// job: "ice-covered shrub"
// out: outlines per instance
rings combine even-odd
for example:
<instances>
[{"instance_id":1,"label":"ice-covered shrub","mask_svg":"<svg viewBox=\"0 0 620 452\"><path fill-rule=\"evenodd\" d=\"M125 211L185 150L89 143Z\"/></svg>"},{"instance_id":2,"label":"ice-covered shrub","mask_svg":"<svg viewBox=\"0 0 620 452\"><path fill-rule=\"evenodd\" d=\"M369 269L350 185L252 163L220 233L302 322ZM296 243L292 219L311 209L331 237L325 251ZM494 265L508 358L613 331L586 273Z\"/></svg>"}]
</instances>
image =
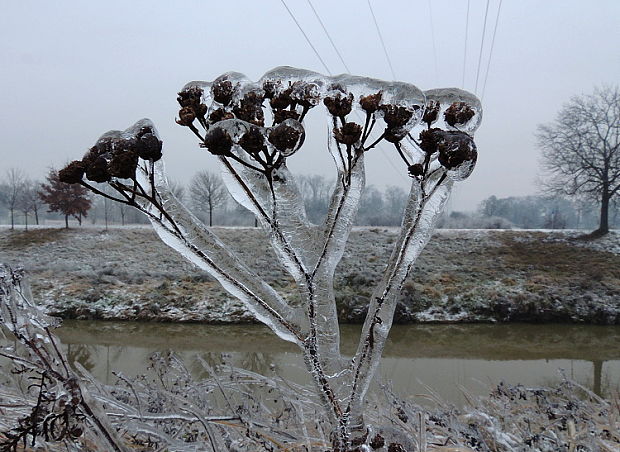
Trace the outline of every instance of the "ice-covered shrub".
<instances>
[{"instance_id":1,"label":"ice-covered shrub","mask_svg":"<svg viewBox=\"0 0 620 452\"><path fill-rule=\"evenodd\" d=\"M123 131L112 131L103 135L81 160L72 162L59 173L64 182L81 184L96 193L141 210L150 220L162 240L182 255L217 279L228 292L242 300L256 317L283 339L299 345L332 429L333 450L347 450L380 427L366 419L364 401L379 362L389 332L401 288L426 242L455 182L468 178L478 158L473 136L481 121L482 111L478 98L460 89L437 89L424 92L410 84L346 75L332 77L289 67L279 67L268 72L256 83L237 73L226 73L211 82L190 82L179 92L179 124L189 129L200 141L200 146L218 158L227 188L236 201L252 212L267 233L278 259L296 281L299 295L289 301L246 266L244 262L175 198L166 179L162 159L163 145L151 121L144 119ZM365 183L364 155L381 143L390 146L403 162L403 171L410 176L412 182L400 232L380 283L373 292L356 353L351 361L341 356L337 312L333 289L334 271L343 254ZM328 147L336 167L336 182L327 216L322 225L314 226L307 220L304 204L293 175L287 168L287 159L301 152L306 133L304 119L311 109L325 107L330 131ZM101 193L91 182L108 183L114 194Z\"/></svg>"}]
</instances>

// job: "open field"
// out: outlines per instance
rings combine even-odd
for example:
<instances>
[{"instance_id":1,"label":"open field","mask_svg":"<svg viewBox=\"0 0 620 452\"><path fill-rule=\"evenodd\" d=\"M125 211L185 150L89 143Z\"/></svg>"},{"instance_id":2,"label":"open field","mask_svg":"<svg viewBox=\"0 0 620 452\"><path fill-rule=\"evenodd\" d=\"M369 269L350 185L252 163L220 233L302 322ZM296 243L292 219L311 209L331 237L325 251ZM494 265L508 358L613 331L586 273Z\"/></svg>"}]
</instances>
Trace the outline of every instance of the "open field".
<instances>
[{"instance_id":1,"label":"open field","mask_svg":"<svg viewBox=\"0 0 620 452\"><path fill-rule=\"evenodd\" d=\"M404 286L396 318L397 322L461 322L484 321L579 322L620 325L620 233L616 231L601 239L586 241L576 239L580 231L438 230L425 249L412 276ZM67 230L54 228L13 231L0 228L0 260L14 265L21 264L29 271L35 298L46 306L49 312L67 318L122 319L167 321L247 322L253 319L238 301L229 296L214 279L195 268L159 241L152 230L141 226L111 229L79 228ZM336 293L341 319L356 322L363 320L365 306L396 239L396 228L359 228L351 234L349 247L337 270ZM296 297L293 281L278 264L262 231L251 228L215 228L215 233L236 250L261 277L288 297Z\"/></svg>"}]
</instances>

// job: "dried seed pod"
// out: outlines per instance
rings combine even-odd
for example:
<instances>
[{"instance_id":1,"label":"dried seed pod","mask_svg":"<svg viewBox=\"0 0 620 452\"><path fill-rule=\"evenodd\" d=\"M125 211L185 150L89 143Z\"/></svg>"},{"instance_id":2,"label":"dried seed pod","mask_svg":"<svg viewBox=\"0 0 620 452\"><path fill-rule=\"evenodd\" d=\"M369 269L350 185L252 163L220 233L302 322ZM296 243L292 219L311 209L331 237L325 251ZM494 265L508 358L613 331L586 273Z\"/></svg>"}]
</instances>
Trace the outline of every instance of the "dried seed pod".
<instances>
[{"instance_id":1,"label":"dried seed pod","mask_svg":"<svg viewBox=\"0 0 620 452\"><path fill-rule=\"evenodd\" d=\"M388 447L388 452L407 452L405 448L401 444L393 442L394 443L390 443Z\"/></svg>"},{"instance_id":2,"label":"dried seed pod","mask_svg":"<svg viewBox=\"0 0 620 452\"><path fill-rule=\"evenodd\" d=\"M371 439L370 444L369 444L372 449L376 450L381 448L385 446L385 441L383 437L378 433Z\"/></svg>"},{"instance_id":3,"label":"dried seed pod","mask_svg":"<svg viewBox=\"0 0 620 452\"><path fill-rule=\"evenodd\" d=\"M260 126L264 126L264 114L262 108L263 97L262 92L258 93L254 91L249 91L233 109L233 113L237 118Z\"/></svg>"},{"instance_id":4,"label":"dried seed pod","mask_svg":"<svg viewBox=\"0 0 620 452\"><path fill-rule=\"evenodd\" d=\"M221 127L217 127L210 130L205 137L204 144L207 149L211 153L215 155L230 155L230 151L233 145L233 141L228 132Z\"/></svg>"},{"instance_id":5,"label":"dried seed pod","mask_svg":"<svg viewBox=\"0 0 620 452\"><path fill-rule=\"evenodd\" d=\"M439 142L438 147L439 155L438 160L447 170L455 169L467 162L475 162L477 158L477 150L473 139L467 133L450 131L443 133L443 137Z\"/></svg>"},{"instance_id":6,"label":"dried seed pod","mask_svg":"<svg viewBox=\"0 0 620 452\"><path fill-rule=\"evenodd\" d=\"M354 122L348 122L340 128L334 128L333 132L335 137L336 141L342 144L348 145L352 145L358 142L361 137L362 131L362 127Z\"/></svg>"},{"instance_id":7,"label":"dried seed pod","mask_svg":"<svg viewBox=\"0 0 620 452\"><path fill-rule=\"evenodd\" d=\"M361 97L359 102L362 109L368 113L373 113L377 111L379 107L382 97L382 91L377 92L377 93Z\"/></svg>"},{"instance_id":8,"label":"dried seed pod","mask_svg":"<svg viewBox=\"0 0 620 452\"><path fill-rule=\"evenodd\" d=\"M273 96L270 100L270 104L273 109L285 109L290 105L294 103L294 102L291 96L292 89L290 88L278 94Z\"/></svg>"},{"instance_id":9,"label":"dried seed pod","mask_svg":"<svg viewBox=\"0 0 620 452\"><path fill-rule=\"evenodd\" d=\"M434 128L432 129L424 130L420 132L419 136L420 142L420 148L428 154L433 154L438 151L438 144L441 138L443 131L440 129Z\"/></svg>"},{"instance_id":10,"label":"dried seed pod","mask_svg":"<svg viewBox=\"0 0 620 452\"><path fill-rule=\"evenodd\" d=\"M223 105L229 105L232 100L234 89L233 83L225 77L220 77L214 81L211 87L212 96L215 101Z\"/></svg>"},{"instance_id":11,"label":"dried seed pod","mask_svg":"<svg viewBox=\"0 0 620 452\"><path fill-rule=\"evenodd\" d=\"M422 164L418 163L416 164L410 165L408 168L408 173L410 177L421 178L424 174L424 168Z\"/></svg>"},{"instance_id":12,"label":"dried seed pod","mask_svg":"<svg viewBox=\"0 0 620 452\"><path fill-rule=\"evenodd\" d=\"M257 154L262 151L266 149L265 137L262 132L258 127L251 127L246 133L242 135L239 141L239 145L247 152L250 154Z\"/></svg>"},{"instance_id":13,"label":"dried seed pod","mask_svg":"<svg viewBox=\"0 0 620 452\"><path fill-rule=\"evenodd\" d=\"M147 132L140 136L136 142L134 148L136 152L139 157L145 160L149 160L156 161L162 158L162 152L163 142L156 137L152 132Z\"/></svg>"},{"instance_id":14,"label":"dried seed pod","mask_svg":"<svg viewBox=\"0 0 620 452\"><path fill-rule=\"evenodd\" d=\"M318 104L321 98L319 86L315 83L310 83L302 81L296 81L291 86L291 97L294 103L306 108L312 108Z\"/></svg>"},{"instance_id":15,"label":"dried seed pod","mask_svg":"<svg viewBox=\"0 0 620 452\"><path fill-rule=\"evenodd\" d=\"M108 172L113 177L124 179L134 178L138 162L138 157L137 153L131 150L123 150L114 152L108 164Z\"/></svg>"},{"instance_id":16,"label":"dried seed pod","mask_svg":"<svg viewBox=\"0 0 620 452\"><path fill-rule=\"evenodd\" d=\"M179 112L179 119L176 120L176 123L183 126L190 126L196 118L196 115L193 108L188 106L182 108Z\"/></svg>"},{"instance_id":17,"label":"dried seed pod","mask_svg":"<svg viewBox=\"0 0 620 452\"><path fill-rule=\"evenodd\" d=\"M73 161L58 172L58 177L61 182L67 183L71 184L78 183L82 180L87 165L82 161Z\"/></svg>"},{"instance_id":18,"label":"dried seed pod","mask_svg":"<svg viewBox=\"0 0 620 452\"><path fill-rule=\"evenodd\" d=\"M422 121L427 124L430 129L431 124L435 122L438 118L439 112L441 107L439 102L431 100L427 103L425 111L423 117Z\"/></svg>"},{"instance_id":19,"label":"dried seed pod","mask_svg":"<svg viewBox=\"0 0 620 452\"><path fill-rule=\"evenodd\" d=\"M92 163L90 163L85 172L86 178L91 181L100 183L107 182L111 180L111 176L108 170L108 163L105 158L100 156L95 159Z\"/></svg>"},{"instance_id":20,"label":"dried seed pod","mask_svg":"<svg viewBox=\"0 0 620 452\"><path fill-rule=\"evenodd\" d=\"M296 111L286 110L275 110L273 114L273 118L274 124L278 124L283 122L289 119L296 120L296 121L299 119L300 115Z\"/></svg>"},{"instance_id":21,"label":"dried seed pod","mask_svg":"<svg viewBox=\"0 0 620 452\"><path fill-rule=\"evenodd\" d=\"M453 127L459 124L465 124L475 115L475 111L465 102L453 102L450 106L444 113L444 118L447 124Z\"/></svg>"},{"instance_id":22,"label":"dried seed pod","mask_svg":"<svg viewBox=\"0 0 620 452\"><path fill-rule=\"evenodd\" d=\"M209 120L212 124L221 121L229 119L234 119L234 117L233 113L229 112L222 108L218 108L211 113L209 117Z\"/></svg>"},{"instance_id":23,"label":"dried seed pod","mask_svg":"<svg viewBox=\"0 0 620 452\"><path fill-rule=\"evenodd\" d=\"M193 86L182 91L178 93L177 100L181 107L195 107L201 104L201 99L203 94L203 90L197 86Z\"/></svg>"},{"instance_id":24,"label":"dried seed pod","mask_svg":"<svg viewBox=\"0 0 620 452\"><path fill-rule=\"evenodd\" d=\"M344 117L350 113L352 109L352 104L354 98L352 92L345 96L342 92L338 92L331 96L326 97L323 102L326 107L331 115L337 117Z\"/></svg>"},{"instance_id":25,"label":"dried seed pod","mask_svg":"<svg viewBox=\"0 0 620 452\"><path fill-rule=\"evenodd\" d=\"M396 128L404 126L410 121L413 116L414 111L406 107L401 106L392 104L386 104L384 105L380 105L379 108L383 113L383 117L385 122L389 128Z\"/></svg>"},{"instance_id":26,"label":"dried seed pod","mask_svg":"<svg viewBox=\"0 0 620 452\"><path fill-rule=\"evenodd\" d=\"M283 156L288 157L298 150L302 145L305 138L305 132L302 125L298 121L291 119L287 119L282 123L272 128L269 133L268 140Z\"/></svg>"}]
</instances>

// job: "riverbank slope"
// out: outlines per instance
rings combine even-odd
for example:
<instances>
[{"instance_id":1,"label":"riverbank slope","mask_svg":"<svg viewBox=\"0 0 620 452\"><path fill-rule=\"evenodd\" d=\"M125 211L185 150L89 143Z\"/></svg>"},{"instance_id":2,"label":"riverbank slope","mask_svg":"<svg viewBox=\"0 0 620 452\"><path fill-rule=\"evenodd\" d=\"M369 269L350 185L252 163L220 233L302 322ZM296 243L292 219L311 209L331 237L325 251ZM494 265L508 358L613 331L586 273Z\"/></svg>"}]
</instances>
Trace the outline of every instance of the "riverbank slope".
<instances>
[{"instance_id":1,"label":"riverbank slope","mask_svg":"<svg viewBox=\"0 0 620 452\"><path fill-rule=\"evenodd\" d=\"M620 324L620 232L614 231L600 239L586 241L577 239L582 231L438 230L422 254L412 275L404 286L396 316L396 322L560 322ZM63 229L35 229L28 231L0 230L0 259L13 265L22 264L29 272L35 298L52 314L67 318L226 323L251 322L252 317L239 302L227 294L214 279L195 268L158 240L151 228L127 227L107 230L97 228ZM380 276L397 235L396 228L362 228L352 231L347 251L339 265L335 283L340 319L350 322L362 322L370 294ZM214 228L215 233L238 252L262 278L287 297L296 297L293 280L279 267L263 232L253 228Z\"/></svg>"}]
</instances>

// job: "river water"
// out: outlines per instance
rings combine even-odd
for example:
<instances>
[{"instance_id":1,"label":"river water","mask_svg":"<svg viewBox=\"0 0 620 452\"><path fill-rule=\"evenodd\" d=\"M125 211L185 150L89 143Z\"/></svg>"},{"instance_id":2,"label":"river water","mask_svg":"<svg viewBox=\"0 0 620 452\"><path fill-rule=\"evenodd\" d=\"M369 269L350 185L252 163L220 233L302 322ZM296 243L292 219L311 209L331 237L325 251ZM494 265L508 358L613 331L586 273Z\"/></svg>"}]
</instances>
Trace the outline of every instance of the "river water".
<instances>
[{"instance_id":1,"label":"river water","mask_svg":"<svg viewBox=\"0 0 620 452\"><path fill-rule=\"evenodd\" d=\"M569 377L605 396L620 390L620 327L516 324L506 325L471 324L467 325L418 325L394 326L385 350L381 373L384 379L391 381L397 393L404 397L414 397L419 403L428 399L421 395L434 391L443 399L461 405L465 399L463 394L486 395L491 385L503 381L513 384L521 383L527 386L550 385L560 381L560 368ZM153 352L172 350L182 358L190 369L200 369L195 357L199 354L212 362L224 361L267 375L275 368L281 375L299 382L308 382L303 363L294 345L282 341L261 325L218 325L85 321L66 321L57 332L69 353L70 360L79 362L105 383L114 383L113 371L120 371L127 375L135 375L144 371ZM358 325L343 325L341 329L343 353L351 355L355 349L360 330Z\"/></svg>"}]
</instances>

